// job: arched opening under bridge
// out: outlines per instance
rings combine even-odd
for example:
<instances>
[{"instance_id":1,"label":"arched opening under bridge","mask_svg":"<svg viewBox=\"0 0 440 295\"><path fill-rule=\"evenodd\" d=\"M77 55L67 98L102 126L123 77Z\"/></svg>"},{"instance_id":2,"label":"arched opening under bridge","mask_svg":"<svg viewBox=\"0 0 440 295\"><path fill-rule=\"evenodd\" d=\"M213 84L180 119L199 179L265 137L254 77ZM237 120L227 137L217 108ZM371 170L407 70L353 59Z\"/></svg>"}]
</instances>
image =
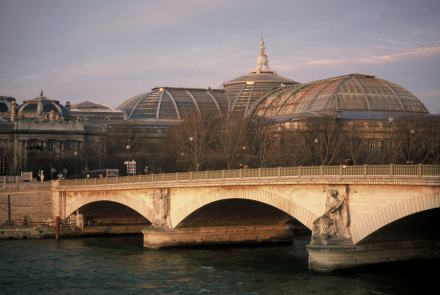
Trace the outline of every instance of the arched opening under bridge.
<instances>
[{"instance_id":1,"label":"arched opening under bridge","mask_svg":"<svg viewBox=\"0 0 440 295\"><path fill-rule=\"evenodd\" d=\"M298 232L310 234L310 230L294 218L285 212L270 205L257 201L245 199L226 199L209 203L197 209L178 224L176 228L218 227L237 226L252 226L275 225L290 225L293 230Z\"/></svg>"},{"instance_id":2,"label":"arched opening under bridge","mask_svg":"<svg viewBox=\"0 0 440 295\"><path fill-rule=\"evenodd\" d=\"M151 225L151 222L135 210L123 204L111 201L96 201L94 202L88 203L75 210L68 218L69 223L82 228L85 234L126 234L141 233L144 228Z\"/></svg>"}]
</instances>

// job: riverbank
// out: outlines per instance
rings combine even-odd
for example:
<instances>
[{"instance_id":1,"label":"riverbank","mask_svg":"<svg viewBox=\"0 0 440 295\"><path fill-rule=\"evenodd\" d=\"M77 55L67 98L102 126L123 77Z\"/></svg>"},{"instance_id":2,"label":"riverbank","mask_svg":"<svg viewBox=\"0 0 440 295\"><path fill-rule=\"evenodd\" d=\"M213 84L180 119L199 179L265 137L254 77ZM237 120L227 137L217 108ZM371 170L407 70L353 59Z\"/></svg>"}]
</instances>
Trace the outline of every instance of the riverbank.
<instances>
[{"instance_id":1,"label":"riverbank","mask_svg":"<svg viewBox=\"0 0 440 295\"><path fill-rule=\"evenodd\" d=\"M89 236L115 235L134 234L140 234L145 227L145 225L114 225L110 226L93 226L81 228L77 227L61 227L60 232L60 238L84 237ZM47 225L41 225L37 226L0 226L0 240L9 240L38 239L55 239L55 228Z\"/></svg>"}]
</instances>

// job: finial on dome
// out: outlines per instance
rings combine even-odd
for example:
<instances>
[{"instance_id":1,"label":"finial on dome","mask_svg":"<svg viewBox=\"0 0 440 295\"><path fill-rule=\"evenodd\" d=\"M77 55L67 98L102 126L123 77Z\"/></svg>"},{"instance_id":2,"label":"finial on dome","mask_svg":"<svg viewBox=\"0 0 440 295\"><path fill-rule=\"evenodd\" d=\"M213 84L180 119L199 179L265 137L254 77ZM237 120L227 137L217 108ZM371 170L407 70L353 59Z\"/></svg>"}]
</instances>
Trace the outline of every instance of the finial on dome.
<instances>
[{"instance_id":1,"label":"finial on dome","mask_svg":"<svg viewBox=\"0 0 440 295\"><path fill-rule=\"evenodd\" d=\"M261 36L259 47L259 51L257 59L256 67L256 71L257 73L266 72L271 72L270 68L269 67L268 60L267 56L265 52L265 47L264 43L263 36Z\"/></svg>"},{"instance_id":2,"label":"finial on dome","mask_svg":"<svg viewBox=\"0 0 440 295\"><path fill-rule=\"evenodd\" d=\"M43 97L43 89L41 87L40 93L40 97Z\"/></svg>"}]
</instances>

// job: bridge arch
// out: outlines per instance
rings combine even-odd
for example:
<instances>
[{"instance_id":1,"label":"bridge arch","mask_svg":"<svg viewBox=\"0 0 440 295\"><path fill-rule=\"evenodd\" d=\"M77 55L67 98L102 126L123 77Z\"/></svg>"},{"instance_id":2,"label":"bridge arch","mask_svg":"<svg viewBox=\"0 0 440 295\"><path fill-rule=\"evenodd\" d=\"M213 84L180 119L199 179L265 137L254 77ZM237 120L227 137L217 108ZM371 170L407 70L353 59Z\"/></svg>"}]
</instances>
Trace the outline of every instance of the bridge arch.
<instances>
[{"instance_id":1,"label":"bridge arch","mask_svg":"<svg viewBox=\"0 0 440 295\"><path fill-rule=\"evenodd\" d=\"M106 195L96 194L98 195L84 196L76 196L71 198L67 197L66 203L65 218L69 217L69 216L82 207L93 203L103 201L107 201L115 203L124 205L138 213L150 222L154 221L155 214L153 210L146 206L145 202L141 199L133 197L122 197L118 194L110 195Z\"/></svg>"},{"instance_id":2,"label":"bridge arch","mask_svg":"<svg viewBox=\"0 0 440 295\"><path fill-rule=\"evenodd\" d=\"M357 244L373 233L391 223L398 220L416 213L429 210L431 209L440 208L440 192L424 195L418 195L400 202L397 202L377 211L373 214L367 215L363 217L351 228L353 244Z\"/></svg>"},{"instance_id":3,"label":"bridge arch","mask_svg":"<svg viewBox=\"0 0 440 295\"><path fill-rule=\"evenodd\" d=\"M317 217L315 214L292 200L272 191L266 190L259 188L242 188L235 190L219 188L202 194L194 196L182 206L171 210L170 219L172 228L177 227L184 219L197 210L208 204L219 201L230 199L241 199L255 201L274 207L296 219L309 229L312 230L313 222Z\"/></svg>"}]
</instances>

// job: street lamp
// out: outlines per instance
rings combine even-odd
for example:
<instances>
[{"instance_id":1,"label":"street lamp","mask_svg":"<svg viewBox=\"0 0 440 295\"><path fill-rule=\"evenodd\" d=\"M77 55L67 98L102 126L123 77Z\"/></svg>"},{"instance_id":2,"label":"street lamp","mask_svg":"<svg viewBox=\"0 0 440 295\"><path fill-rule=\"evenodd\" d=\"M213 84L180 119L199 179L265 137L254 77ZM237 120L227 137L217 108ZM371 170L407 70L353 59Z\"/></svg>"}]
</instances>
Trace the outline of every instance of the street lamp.
<instances>
[{"instance_id":1,"label":"street lamp","mask_svg":"<svg viewBox=\"0 0 440 295\"><path fill-rule=\"evenodd\" d=\"M130 164L129 166L130 158L130 148L131 148L129 144L126 145L127 155L127 164L126 162L127 168L127 175L131 174L130 173Z\"/></svg>"},{"instance_id":2,"label":"street lamp","mask_svg":"<svg viewBox=\"0 0 440 295\"><path fill-rule=\"evenodd\" d=\"M243 145L242 147L243 155L242 154L243 162L243 167L246 168L247 168L246 159L245 159L247 147ZM240 166L241 168L241 164L240 162Z\"/></svg>"},{"instance_id":3,"label":"street lamp","mask_svg":"<svg viewBox=\"0 0 440 295\"><path fill-rule=\"evenodd\" d=\"M410 139L409 156L409 164L413 164L413 159L412 155L413 151L414 139L415 130L413 129L411 129L410 132Z\"/></svg>"},{"instance_id":4,"label":"street lamp","mask_svg":"<svg viewBox=\"0 0 440 295\"><path fill-rule=\"evenodd\" d=\"M389 155L391 158L392 163L393 161L393 155L394 157L393 152L394 152L393 145L393 123L394 119L393 117L389 117L388 120L390 124L390 151Z\"/></svg>"},{"instance_id":5,"label":"street lamp","mask_svg":"<svg viewBox=\"0 0 440 295\"><path fill-rule=\"evenodd\" d=\"M76 176L77 174L77 160L78 152L76 151L74 151L74 167L75 171L74 174L75 172L75 177L78 177Z\"/></svg>"},{"instance_id":6,"label":"street lamp","mask_svg":"<svg viewBox=\"0 0 440 295\"><path fill-rule=\"evenodd\" d=\"M130 156L129 152L130 154L130 145L128 144L126 145L127 155L127 160L129 161Z\"/></svg>"},{"instance_id":7,"label":"street lamp","mask_svg":"<svg viewBox=\"0 0 440 295\"><path fill-rule=\"evenodd\" d=\"M312 159L313 165L315 164L317 159L318 159L317 150L318 138L314 138L313 142L314 142L313 148L313 152Z\"/></svg>"}]
</instances>

